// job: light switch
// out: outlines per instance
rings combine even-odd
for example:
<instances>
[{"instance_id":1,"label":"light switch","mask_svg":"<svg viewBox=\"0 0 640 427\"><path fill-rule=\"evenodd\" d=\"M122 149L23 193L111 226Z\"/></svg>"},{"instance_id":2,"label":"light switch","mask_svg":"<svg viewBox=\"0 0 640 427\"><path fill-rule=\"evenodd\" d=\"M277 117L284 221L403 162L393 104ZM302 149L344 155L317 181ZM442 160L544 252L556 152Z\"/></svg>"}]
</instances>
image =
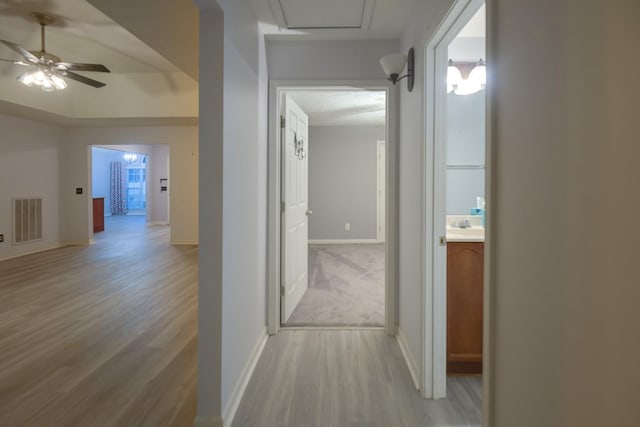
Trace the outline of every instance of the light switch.
<instances>
[{"instance_id":1,"label":"light switch","mask_svg":"<svg viewBox=\"0 0 640 427\"><path fill-rule=\"evenodd\" d=\"M346 230L344 231L349 231L351 230L351 226L350 223L345 223L344 229Z\"/></svg>"}]
</instances>

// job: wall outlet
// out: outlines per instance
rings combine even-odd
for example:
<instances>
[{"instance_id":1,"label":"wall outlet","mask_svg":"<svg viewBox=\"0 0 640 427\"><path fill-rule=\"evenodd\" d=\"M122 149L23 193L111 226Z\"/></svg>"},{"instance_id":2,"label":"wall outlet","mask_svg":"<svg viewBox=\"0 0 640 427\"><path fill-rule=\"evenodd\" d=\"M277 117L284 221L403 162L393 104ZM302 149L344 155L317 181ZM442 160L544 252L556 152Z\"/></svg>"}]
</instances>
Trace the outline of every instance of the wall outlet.
<instances>
[{"instance_id":1,"label":"wall outlet","mask_svg":"<svg viewBox=\"0 0 640 427\"><path fill-rule=\"evenodd\" d=\"M349 223L345 223L344 229L346 230L344 231L350 231L351 229L351 224Z\"/></svg>"},{"instance_id":2,"label":"wall outlet","mask_svg":"<svg viewBox=\"0 0 640 427\"><path fill-rule=\"evenodd\" d=\"M4 234L0 234L0 243L4 242Z\"/></svg>"}]
</instances>

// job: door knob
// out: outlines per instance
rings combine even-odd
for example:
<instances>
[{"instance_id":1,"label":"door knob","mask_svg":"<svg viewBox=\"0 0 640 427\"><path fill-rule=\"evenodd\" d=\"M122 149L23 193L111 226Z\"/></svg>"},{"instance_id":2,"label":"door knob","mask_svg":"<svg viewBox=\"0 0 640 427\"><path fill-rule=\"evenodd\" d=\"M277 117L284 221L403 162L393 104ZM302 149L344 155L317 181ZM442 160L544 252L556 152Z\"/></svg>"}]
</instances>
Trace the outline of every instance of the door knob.
<instances>
[{"instance_id":1,"label":"door knob","mask_svg":"<svg viewBox=\"0 0 640 427\"><path fill-rule=\"evenodd\" d=\"M308 216L312 215L313 211L312 213L312 210L306 210L306 215Z\"/></svg>"}]
</instances>

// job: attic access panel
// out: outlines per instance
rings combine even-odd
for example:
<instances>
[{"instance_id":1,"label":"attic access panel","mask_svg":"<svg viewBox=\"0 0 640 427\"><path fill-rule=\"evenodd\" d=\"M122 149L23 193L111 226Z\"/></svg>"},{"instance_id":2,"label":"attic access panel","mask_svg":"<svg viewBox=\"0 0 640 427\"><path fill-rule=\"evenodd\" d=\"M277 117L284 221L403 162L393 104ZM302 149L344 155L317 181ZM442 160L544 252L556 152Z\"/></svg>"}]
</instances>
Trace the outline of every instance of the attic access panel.
<instances>
[{"instance_id":1,"label":"attic access panel","mask_svg":"<svg viewBox=\"0 0 640 427\"><path fill-rule=\"evenodd\" d=\"M270 0L273 13L281 29L300 30L354 29L368 32L376 0Z\"/></svg>"}]
</instances>

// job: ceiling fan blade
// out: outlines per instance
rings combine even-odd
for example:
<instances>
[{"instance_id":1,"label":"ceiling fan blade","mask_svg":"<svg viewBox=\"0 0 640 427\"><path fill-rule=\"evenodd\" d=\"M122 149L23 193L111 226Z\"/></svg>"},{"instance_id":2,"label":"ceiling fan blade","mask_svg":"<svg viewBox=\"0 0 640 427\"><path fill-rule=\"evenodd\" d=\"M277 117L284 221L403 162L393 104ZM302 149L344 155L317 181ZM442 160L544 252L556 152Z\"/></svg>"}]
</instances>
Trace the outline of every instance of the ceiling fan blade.
<instances>
[{"instance_id":1,"label":"ceiling fan blade","mask_svg":"<svg viewBox=\"0 0 640 427\"><path fill-rule=\"evenodd\" d=\"M0 43L1 42L16 52L20 54L27 60L32 63L36 64L40 63L40 59L27 50L16 44L15 43L0 39Z\"/></svg>"},{"instance_id":2,"label":"ceiling fan blade","mask_svg":"<svg viewBox=\"0 0 640 427\"><path fill-rule=\"evenodd\" d=\"M0 58L0 61L7 62L9 62L15 65L28 66L32 65L33 64L28 64L24 62L20 61L13 60L9 59Z\"/></svg>"},{"instance_id":3,"label":"ceiling fan blade","mask_svg":"<svg viewBox=\"0 0 640 427\"><path fill-rule=\"evenodd\" d=\"M109 73L111 71L107 67L101 64L94 64L76 63L62 62L58 62L53 65L56 67L65 70L80 71L101 72L105 72Z\"/></svg>"},{"instance_id":4,"label":"ceiling fan blade","mask_svg":"<svg viewBox=\"0 0 640 427\"><path fill-rule=\"evenodd\" d=\"M91 86L96 88L100 88L106 86L106 84L86 77L80 75L69 71L65 71L60 74L65 77Z\"/></svg>"}]
</instances>

